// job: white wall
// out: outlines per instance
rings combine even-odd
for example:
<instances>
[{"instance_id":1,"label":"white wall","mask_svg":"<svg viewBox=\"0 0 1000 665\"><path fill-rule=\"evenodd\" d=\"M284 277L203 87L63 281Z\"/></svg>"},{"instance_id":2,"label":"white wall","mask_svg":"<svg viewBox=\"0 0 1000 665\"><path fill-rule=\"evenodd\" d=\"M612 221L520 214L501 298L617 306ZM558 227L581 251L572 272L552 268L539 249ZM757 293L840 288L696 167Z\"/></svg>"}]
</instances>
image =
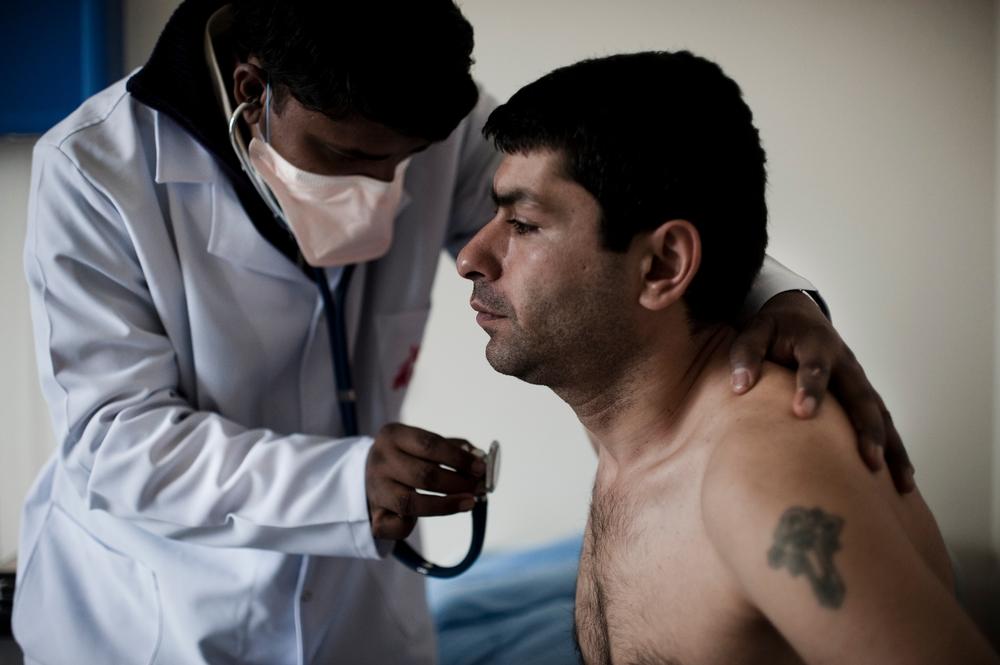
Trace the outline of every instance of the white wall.
<instances>
[{"instance_id":1,"label":"white wall","mask_svg":"<svg viewBox=\"0 0 1000 665\"><path fill-rule=\"evenodd\" d=\"M992 538L993 551L1000 553L1000 86L996 83L1000 75L1000 2L994 2L994 129L995 133L994 168L994 212L995 216L994 235L994 273L993 277L994 291L994 334L993 437L993 487L992 514L993 519Z\"/></svg>"},{"instance_id":2,"label":"white wall","mask_svg":"<svg viewBox=\"0 0 1000 665\"><path fill-rule=\"evenodd\" d=\"M0 447L0 539L0 562L13 555L16 548L21 499L30 485L36 472L51 451L52 441L47 412L41 400L35 366L26 290L21 261L27 204L31 146L34 139L19 137L0 140L0 237L0 311L5 312L0 330L0 376L4 377L3 397L0 401L0 422L4 423L4 432Z\"/></svg>"},{"instance_id":3,"label":"white wall","mask_svg":"<svg viewBox=\"0 0 1000 665\"><path fill-rule=\"evenodd\" d=\"M836 322L889 404L916 463L920 485L949 539L961 545L987 545L991 523L1000 549L1000 499L991 492L1000 480L1000 422L994 427L991 406L1000 406L1000 371L994 388L994 360L1000 353L993 336L996 266L1000 258L993 192L1000 190L996 175L995 5L986 0L941 3L933 0L806 2L799 0L680 0L599 2L595 0L465 0L461 5L477 31L477 76L501 99L548 70L586 56L649 48L688 48L716 60L743 86L769 151L772 254L815 281L830 302ZM504 473L491 507L488 547L497 548L541 541L580 529L585 518L594 459L574 416L547 391L492 374L482 357L485 338L468 313L467 288L444 261L434 295L435 308L405 414L410 422L485 444L497 437L505 445ZM0 369L8 379L0 414L8 429L0 463L0 558L15 547L17 505L51 442L37 394L20 262L29 157L26 142L0 143L0 256L3 260L0 302L10 314L0 329ZM126 66L140 65L176 1L126 1ZM427 520L430 553L443 558L456 556L468 535L467 517Z\"/></svg>"}]
</instances>

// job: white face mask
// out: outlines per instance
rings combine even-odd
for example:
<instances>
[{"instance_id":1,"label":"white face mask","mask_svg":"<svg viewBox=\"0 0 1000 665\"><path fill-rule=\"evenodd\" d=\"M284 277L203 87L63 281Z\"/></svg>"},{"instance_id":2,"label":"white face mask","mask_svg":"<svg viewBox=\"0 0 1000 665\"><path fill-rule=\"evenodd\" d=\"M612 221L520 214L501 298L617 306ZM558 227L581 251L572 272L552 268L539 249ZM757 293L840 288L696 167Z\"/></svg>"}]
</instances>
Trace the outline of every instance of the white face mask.
<instances>
[{"instance_id":1,"label":"white face mask","mask_svg":"<svg viewBox=\"0 0 1000 665\"><path fill-rule=\"evenodd\" d=\"M401 200L403 178L410 159L404 160L397 166L392 182L384 182L365 176L328 176L303 171L287 161L268 142L270 89L268 88L264 112L265 142L253 137L249 145L249 165L241 150L236 150L251 180L262 179L273 195L273 199L261 192L273 211L291 230L306 262L315 267L329 267L366 262L384 256L391 246L395 217ZM259 192L262 183L254 182Z\"/></svg>"},{"instance_id":2,"label":"white face mask","mask_svg":"<svg viewBox=\"0 0 1000 665\"><path fill-rule=\"evenodd\" d=\"M365 176L327 176L306 172L292 165L268 144L253 138L249 146L250 161L271 190L281 207L282 217L291 230L306 262L318 268L366 262L384 256L391 246L395 217L401 199L403 178L409 159L399 163L392 182L384 182Z\"/></svg>"}]
</instances>

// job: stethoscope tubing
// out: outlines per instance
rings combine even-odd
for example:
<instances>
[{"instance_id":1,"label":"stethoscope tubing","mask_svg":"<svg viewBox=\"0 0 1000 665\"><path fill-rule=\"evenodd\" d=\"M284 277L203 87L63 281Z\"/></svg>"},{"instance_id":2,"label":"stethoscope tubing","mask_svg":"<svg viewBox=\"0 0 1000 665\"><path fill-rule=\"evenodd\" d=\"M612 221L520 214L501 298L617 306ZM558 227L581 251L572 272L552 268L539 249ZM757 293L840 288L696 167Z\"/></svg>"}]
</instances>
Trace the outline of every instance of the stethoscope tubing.
<instances>
[{"instance_id":1,"label":"stethoscope tubing","mask_svg":"<svg viewBox=\"0 0 1000 665\"><path fill-rule=\"evenodd\" d=\"M487 501L485 496L478 498L472 510L472 539L469 550L463 559L453 566L439 566L428 561L416 551L405 541L397 541L393 551L395 558L417 572L427 576L439 578L452 578L462 574L470 568L478 558L482 550L485 538L487 509Z\"/></svg>"},{"instance_id":2,"label":"stethoscope tubing","mask_svg":"<svg viewBox=\"0 0 1000 665\"><path fill-rule=\"evenodd\" d=\"M334 299L328 284L325 270L321 268L313 268L315 281L320 291L327 322L328 335L334 372L335 384L337 388L337 400L344 431L347 436L357 436L359 429L357 419L356 399L348 354L348 343L346 337L346 314L345 310L346 296L355 266L349 265L344 267L337 288L337 295Z\"/></svg>"}]
</instances>

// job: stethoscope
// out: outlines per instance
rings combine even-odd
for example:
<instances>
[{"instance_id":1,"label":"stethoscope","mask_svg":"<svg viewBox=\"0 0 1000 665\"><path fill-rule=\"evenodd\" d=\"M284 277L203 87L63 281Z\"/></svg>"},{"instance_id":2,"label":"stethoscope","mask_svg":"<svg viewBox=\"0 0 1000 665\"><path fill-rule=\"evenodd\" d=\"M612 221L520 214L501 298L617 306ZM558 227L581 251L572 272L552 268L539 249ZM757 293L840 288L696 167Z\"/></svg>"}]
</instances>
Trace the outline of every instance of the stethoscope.
<instances>
[{"instance_id":1,"label":"stethoscope","mask_svg":"<svg viewBox=\"0 0 1000 665\"><path fill-rule=\"evenodd\" d=\"M350 368L346 330L346 297L356 265L343 266L335 297L329 286L325 270L319 267L311 267L312 277L320 291L327 325L338 405L345 436L350 437L358 436L357 399ZM455 566L441 566L428 561L404 540L397 541L393 550L394 558L420 574L447 579L459 575L470 568L481 553L485 538L488 497L495 489L499 473L500 455L500 443L493 441L485 458L486 469L484 481L485 493L477 497L472 512L472 540L466 556ZM240 103L230 117L228 124L230 142L245 172L258 193L284 228L289 228L277 199L250 163L246 148L237 135L238 120L246 109L255 107L259 102L255 100Z\"/></svg>"}]
</instances>

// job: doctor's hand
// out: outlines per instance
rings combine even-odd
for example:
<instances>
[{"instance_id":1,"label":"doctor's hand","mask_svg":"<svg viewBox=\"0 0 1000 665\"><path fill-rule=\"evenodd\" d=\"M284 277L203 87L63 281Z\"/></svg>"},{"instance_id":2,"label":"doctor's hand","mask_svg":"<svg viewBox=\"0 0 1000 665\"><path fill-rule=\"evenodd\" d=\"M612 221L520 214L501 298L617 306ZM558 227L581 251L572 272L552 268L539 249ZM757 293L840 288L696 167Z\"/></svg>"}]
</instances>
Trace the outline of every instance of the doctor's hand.
<instances>
[{"instance_id":1,"label":"doctor's hand","mask_svg":"<svg viewBox=\"0 0 1000 665\"><path fill-rule=\"evenodd\" d=\"M486 467L480 452L465 440L444 438L431 432L393 422L381 428L369 453L366 468L366 490L372 531L374 538L396 540L405 539L414 529L418 517L447 515L471 510L475 504L476 494L482 492ZM418 493L417 489L434 492L445 496L431 496Z\"/></svg>"},{"instance_id":2,"label":"doctor's hand","mask_svg":"<svg viewBox=\"0 0 1000 665\"><path fill-rule=\"evenodd\" d=\"M849 417L858 436L859 449L868 467L874 471L881 467L882 452L896 487L901 494L914 490L912 465L885 404L868 380L858 361L814 301L802 292L790 291L775 296L765 304L733 343L730 356L734 391L741 394L751 389L759 377L764 357L797 371L797 390L793 399L793 411L799 418L810 418L817 413L828 388L839 401Z\"/></svg>"}]
</instances>

